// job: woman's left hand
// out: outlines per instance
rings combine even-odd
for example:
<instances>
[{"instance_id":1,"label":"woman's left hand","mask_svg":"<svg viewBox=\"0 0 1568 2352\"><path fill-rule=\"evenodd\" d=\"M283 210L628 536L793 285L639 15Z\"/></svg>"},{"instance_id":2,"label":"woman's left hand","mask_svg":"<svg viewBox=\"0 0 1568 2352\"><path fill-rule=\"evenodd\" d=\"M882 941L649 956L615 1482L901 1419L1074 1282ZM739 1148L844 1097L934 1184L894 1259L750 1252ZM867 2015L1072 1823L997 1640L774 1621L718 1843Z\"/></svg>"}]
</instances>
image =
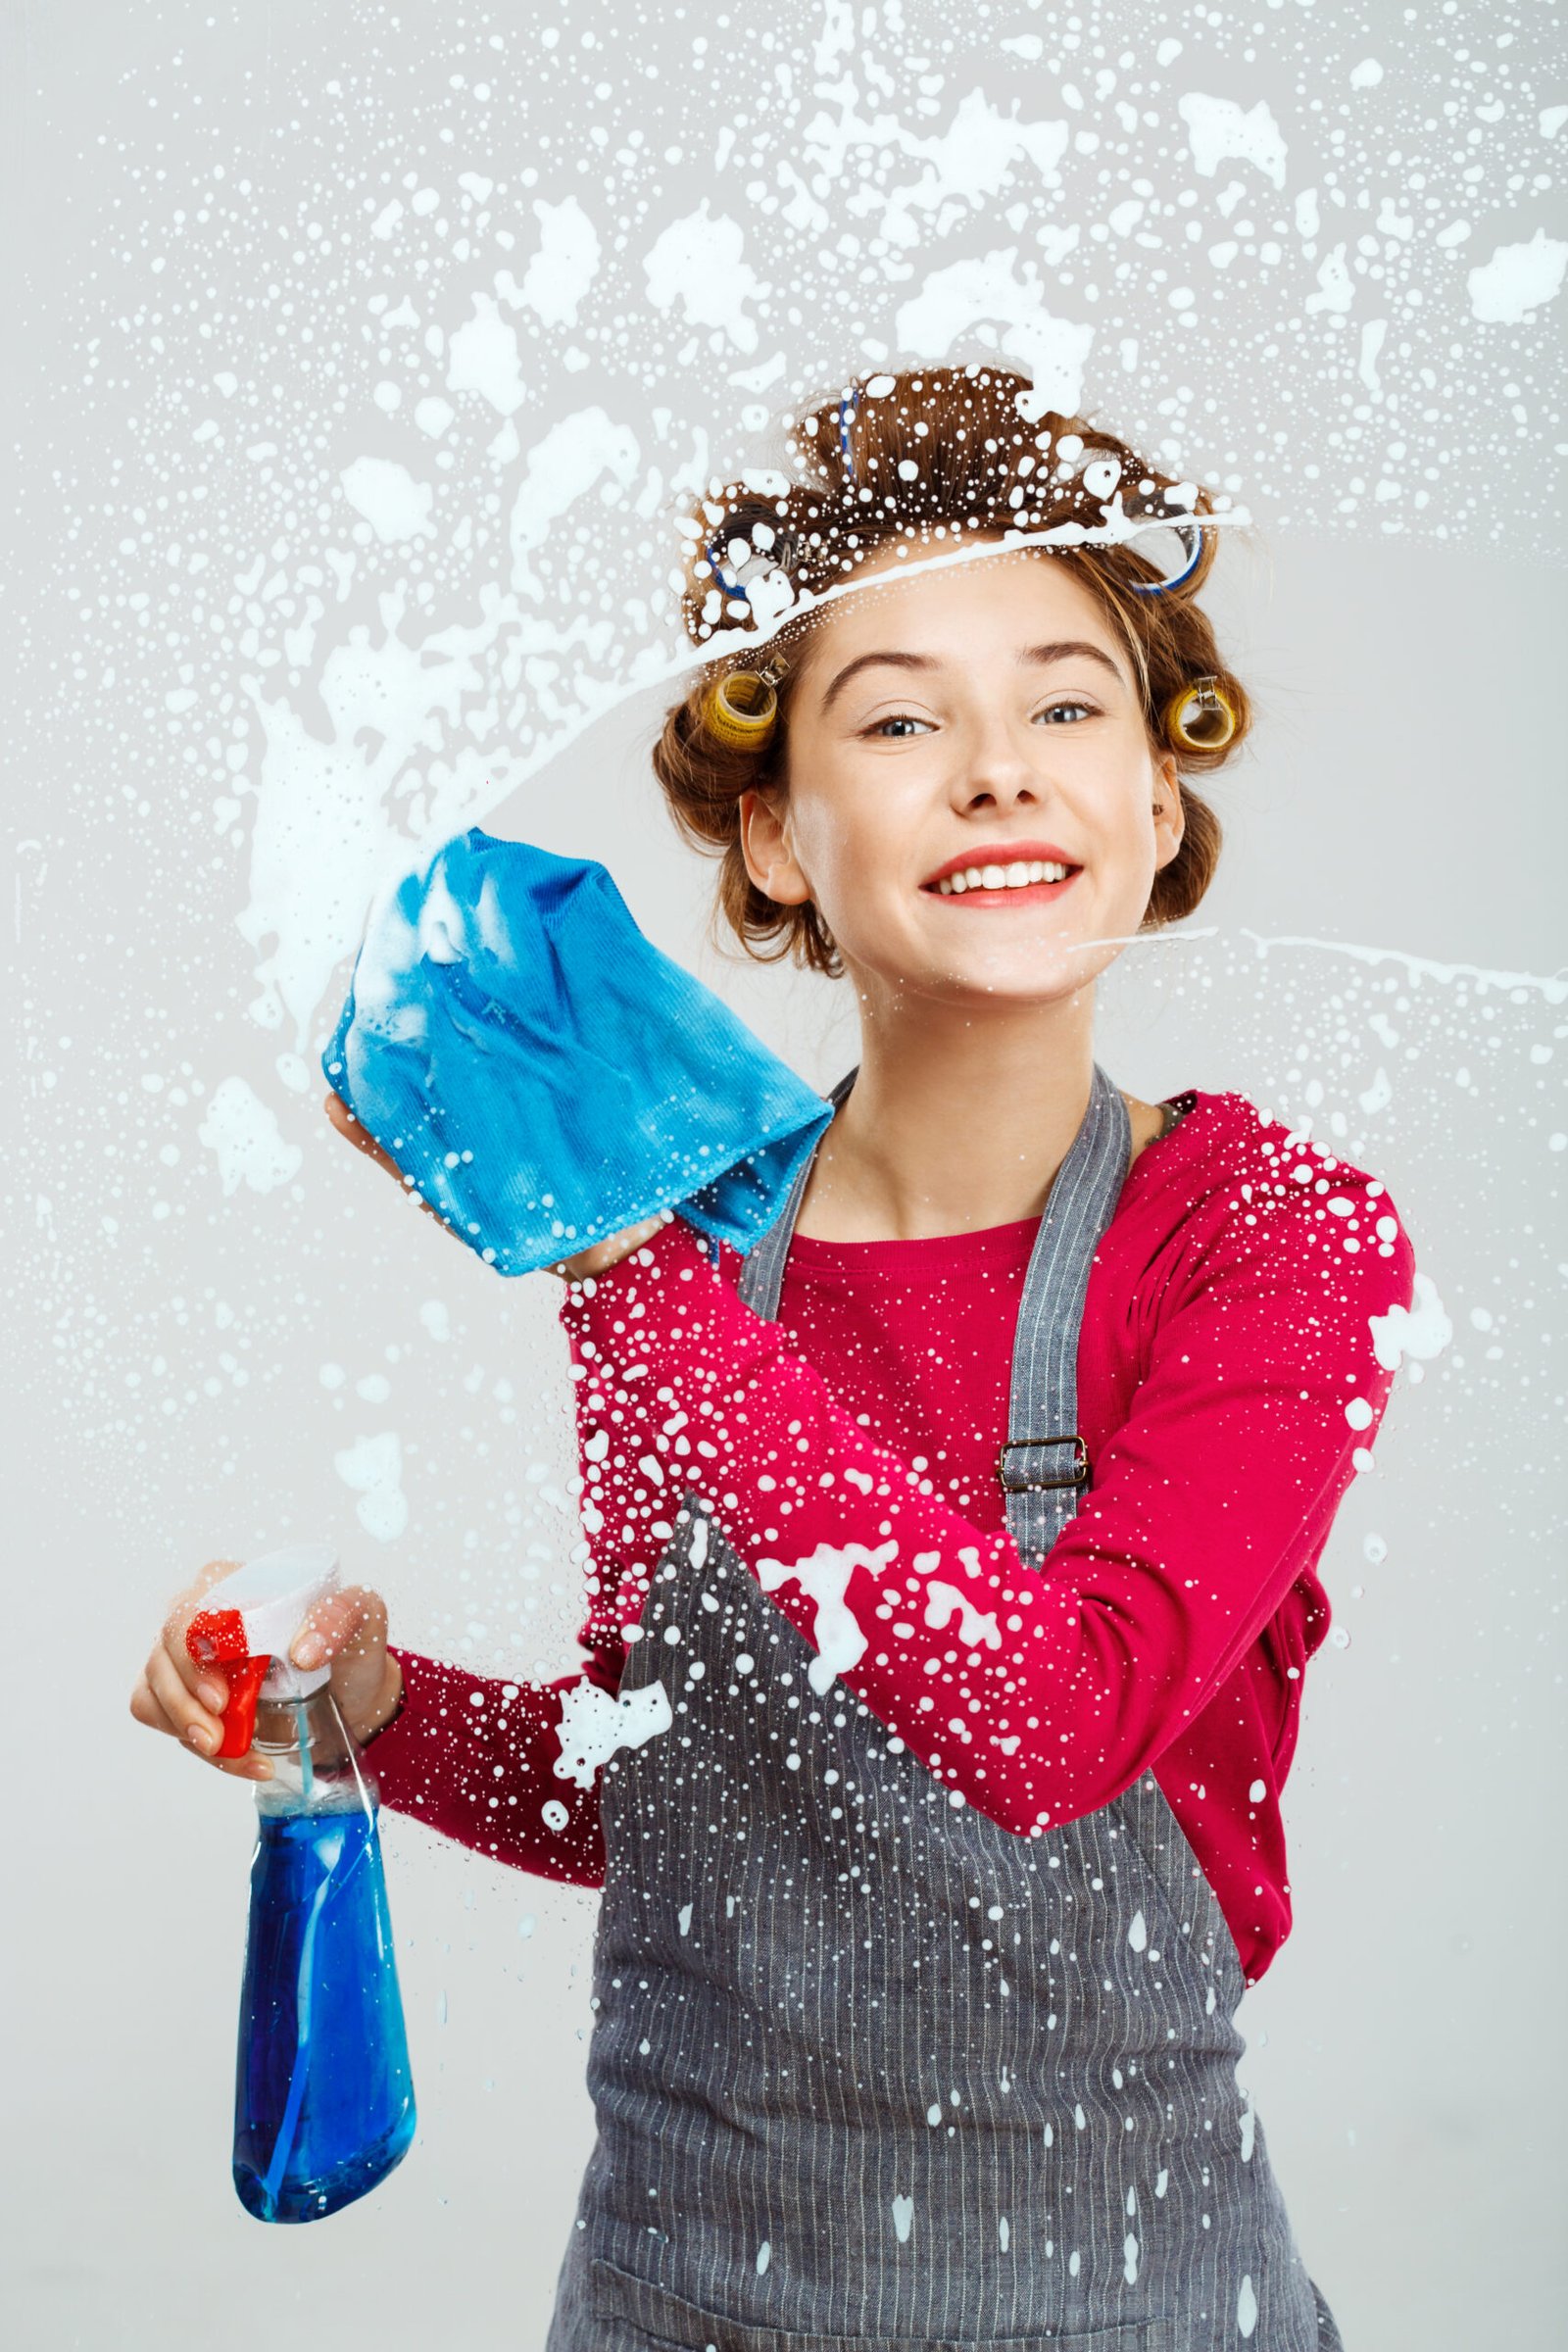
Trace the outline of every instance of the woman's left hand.
<instances>
[{"instance_id":1,"label":"woman's left hand","mask_svg":"<svg viewBox=\"0 0 1568 2352\"><path fill-rule=\"evenodd\" d=\"M584 1251L544 1268L566 1283L600 1275L649 1241L671 1217L674 1211L665 1211L604 1240ZM377 1144L335 1092L328 1092L324 1105L328 1121L354 1148L392 1176L407 1195L412 1189L404 1173L389 1153ZM453 1228L428 1201L419 1197L418 1205L451 1232Z\"/></svg>"}]
</instances>

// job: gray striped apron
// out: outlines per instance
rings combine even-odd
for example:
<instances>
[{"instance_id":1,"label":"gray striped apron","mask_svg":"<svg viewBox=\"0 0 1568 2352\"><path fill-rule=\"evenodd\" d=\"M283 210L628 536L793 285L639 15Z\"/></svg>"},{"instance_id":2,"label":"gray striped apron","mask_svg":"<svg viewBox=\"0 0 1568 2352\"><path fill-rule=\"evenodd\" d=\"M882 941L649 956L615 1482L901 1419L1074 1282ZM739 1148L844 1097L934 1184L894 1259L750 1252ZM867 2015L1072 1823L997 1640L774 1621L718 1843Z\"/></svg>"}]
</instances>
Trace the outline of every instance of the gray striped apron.
<instances>
[{"instance_id":1,"label":"gray striped apron","mask_svg":"<svg viewBox=\"0 0 1568 2352\"><path fill-rule=\"evenodd\" d=\"M843 1684L810 1674L817 1653L773 1605L731 1546L712 1499L690 1488L655 1570L620 1688L628 1695L663 1684L670 1728L610 1756L600 1775L607 1874L597 1933L588 2078L598 2129L560 2279L547 2352L953 2352L1084 2342L1091 2352L1338 2352L1341 2338L1298 2253L1258 2123L1235 2082L1243 1970L1223 1914L1152 1775L1069 1826L1023 1838L959 1803ZM1130 1165L1130 1122L1123 1098L1096 1063L1089 1108L1053 1187L1022 1288L1012 1364L1008 1441L999 1459L1009 1533L1037 1565L1076 1508L1090 1471L1076 1427L1076 1352L1090 1265ZM774 1317L808 1162L774 1226L745 1262L740 1290L760 1316Z\"/></svg>"}]
</instances>

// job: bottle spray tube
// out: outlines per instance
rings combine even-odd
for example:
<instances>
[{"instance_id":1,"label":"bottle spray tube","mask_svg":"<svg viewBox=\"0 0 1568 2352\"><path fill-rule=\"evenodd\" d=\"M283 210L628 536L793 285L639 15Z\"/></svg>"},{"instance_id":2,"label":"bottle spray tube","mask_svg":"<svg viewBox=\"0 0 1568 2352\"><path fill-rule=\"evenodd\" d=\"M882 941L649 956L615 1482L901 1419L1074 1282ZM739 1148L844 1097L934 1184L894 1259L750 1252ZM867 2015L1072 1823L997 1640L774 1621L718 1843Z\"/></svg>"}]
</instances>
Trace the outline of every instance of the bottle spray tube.
<instances>
[{"instance_id":1,"label":"bottle spray tube","mask_svg":"<svg viewBox=\"0 0 1568 2352\"><path fill-rule=\"evenodd\" d=\"M238 2035L233 2155L234 2186L247 2211L265 2222L301 2222L321 2218L368 2192L400 2161L413 2139L416 2118L378 1834L376 1787L330 1692L330 1668L298 1669L287 1654L309 1609L339 1587L338 1563L328 1544L298 1544L251 1561L210 1590L185 1638L192 1660L229 1684L220 1755L240 1756L254 1746L273 1763L272 1779L257 1784L258 1836L252 1861L250 1910Z\"/></svg>"}]
</instances>

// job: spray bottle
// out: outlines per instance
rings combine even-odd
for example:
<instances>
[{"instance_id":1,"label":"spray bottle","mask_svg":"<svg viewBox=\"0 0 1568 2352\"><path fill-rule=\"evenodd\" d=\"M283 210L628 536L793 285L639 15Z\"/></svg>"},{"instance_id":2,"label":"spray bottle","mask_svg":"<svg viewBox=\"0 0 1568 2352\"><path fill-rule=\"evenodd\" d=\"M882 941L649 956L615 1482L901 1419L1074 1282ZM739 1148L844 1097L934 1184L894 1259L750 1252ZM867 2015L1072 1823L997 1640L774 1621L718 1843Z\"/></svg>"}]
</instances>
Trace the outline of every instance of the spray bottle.
<instances>
[{"instance_id":1,"label":"spray bottle","mask_svg":"<svg viewBox=\"0 0 1568 2352\"><path fill-rule=\"evenodd\" d=\"M415 2134L416 2111L378 1836L376 1787L330 1692L330 1668L300 1669L287 1656L309 1609L339 1587L338 1563L328 1545L306 1544L256 1558L210 1589L185 1637L192 1660L226 1679L229 1691L219 1754L237 1757L254 1748L272 1762L272 1778L257 1784L258 1838L252 1861L250 1914L238 2036L233 2160L234 2186L248 2212L266 2222L303 2222L322 2217L368 2192L403 2158Z\"/></svg>"}]
</instances>

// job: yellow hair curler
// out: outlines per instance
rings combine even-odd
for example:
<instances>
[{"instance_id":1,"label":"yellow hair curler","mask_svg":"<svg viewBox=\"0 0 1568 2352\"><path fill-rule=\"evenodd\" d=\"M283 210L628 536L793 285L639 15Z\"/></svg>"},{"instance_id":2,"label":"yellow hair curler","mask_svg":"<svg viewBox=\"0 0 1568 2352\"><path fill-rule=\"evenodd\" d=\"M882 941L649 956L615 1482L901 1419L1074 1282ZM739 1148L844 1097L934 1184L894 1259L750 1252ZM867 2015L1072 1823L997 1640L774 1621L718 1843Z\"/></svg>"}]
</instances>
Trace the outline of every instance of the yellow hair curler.
<instances>
[{"instance_id":1,"label":"yellow hair curler","mask_svg":"<svg viewBox=\"0 0 1568 2352\"><path fill-rule=\"evenodd\" d=\"M731 748L747 751L760 750L770 736L777 716L776 685L788 665L776 659L760 671L737 669L723 674L710 686L703 707L706 729Z\"/></svg>"},{"instance_id":2,"label":"yellow hair curler","mask_svg":"<svg viewBox=\"0 0 1568 2352\"><path fill-rule=\"evenodd\" d=\"M1238 718L1234 705L1219 689L1217 677L1211 674L1198 678L1181 688L1167 703L1161 715L1166 735L1174 749L1194 751L1211 751L1223 748L1237 732Z\"/></svg>"}]
</instances>

